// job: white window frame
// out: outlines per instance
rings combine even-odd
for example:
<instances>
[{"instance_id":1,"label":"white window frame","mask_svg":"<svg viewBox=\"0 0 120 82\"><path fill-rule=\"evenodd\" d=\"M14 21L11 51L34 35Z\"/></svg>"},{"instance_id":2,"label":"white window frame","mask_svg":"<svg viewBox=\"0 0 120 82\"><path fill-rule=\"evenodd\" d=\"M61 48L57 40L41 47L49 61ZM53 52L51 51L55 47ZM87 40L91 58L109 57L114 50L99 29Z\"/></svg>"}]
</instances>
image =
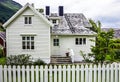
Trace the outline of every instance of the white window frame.
<instances>
[{"instance_id":1,"label":"white window frame","mask_svg":"<svg viewBox=\"0 0 120 82\"><path fill-rule=\"evenodd\" d=\"M24 16L24 24L27 25L31 25L32 23L32 16Z\"/></svg>"},{"instance_id":2,"label":"white window frame","mask_svg":"<svg viewBox=\"0 0 120 82\"><path fill-rule=\"evenodd\" d=\"M75 44L78 45L86 45L86 38L75 38Z\"/></svg>"},{"instance_id":3,"label":"white window frame","mask_svg":"<svg viewBox=\"0 0 120 82\"><path fill-rule=\"evenodd\" d=\"M29 35L25 35L23 36L22 37L22 49L25 50L34 50L35 48L35 40L34 42L35 38L36 37Z\"/></svg>"},{"instance_id":4,"label":"white window frame","mask_svg":"<svg viewBox=\"0 0 120 82\"><path fill-rule=\"evenodd\" d=\"M54 38L53 41L53 46L59 46L60 41L59 38Z\"/></svg>"}]
</instances>

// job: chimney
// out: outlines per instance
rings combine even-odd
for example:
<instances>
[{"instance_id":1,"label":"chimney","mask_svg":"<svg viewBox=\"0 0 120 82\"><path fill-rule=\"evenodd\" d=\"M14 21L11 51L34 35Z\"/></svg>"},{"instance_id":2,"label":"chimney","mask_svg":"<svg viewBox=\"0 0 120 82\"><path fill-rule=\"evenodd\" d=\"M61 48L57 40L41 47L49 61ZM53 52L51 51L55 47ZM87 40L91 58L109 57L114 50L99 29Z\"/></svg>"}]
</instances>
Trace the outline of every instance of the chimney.
<instances>
[{"instance_id":1,"label":"chimney","mask_svg":"<svg viewBox=\"0 0 120 82\"><path fill-rule=\"evenodd\" d=\"M50 6L46 6L46 15L50 15Z\"/></svg>"},{"instance_id":2,"label":"chimney","mask_svg":"<svg viewBox=\"0 0 120 82\"><path fill-rule=\"evenodd\" d=\"M59 6L59 16L63 16L64 13L63 6Z\"/></svg>"},{"instance_id":3,"label":"chimney","mask_svg":"<svg viewBox=\"0 0 120 82\"><path fill-rule=\"evenodd\" d=\"M31 6L34 7L34 3L32 3Z\"/></svg>"}]
</instances>

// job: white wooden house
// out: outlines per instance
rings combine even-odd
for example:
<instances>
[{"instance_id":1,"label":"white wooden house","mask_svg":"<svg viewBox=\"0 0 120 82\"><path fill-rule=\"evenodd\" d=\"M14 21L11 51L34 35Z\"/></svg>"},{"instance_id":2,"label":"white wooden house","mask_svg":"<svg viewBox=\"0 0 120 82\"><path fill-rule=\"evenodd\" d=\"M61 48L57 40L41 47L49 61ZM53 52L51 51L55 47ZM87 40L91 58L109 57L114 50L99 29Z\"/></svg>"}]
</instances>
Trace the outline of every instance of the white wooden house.
<instances>
[{"instance_id":1,"label":"white wooden house","mask_svg":"<svg viewBox=\"0 0 120 82\"><path fill-rule=\"evenodd\" d=\"M67 49L72 49L75 55L75 60L79 60L81 56L80 55L80 50L87 54L91 52L91 51L90 47L95 45L95 43L89 40L91 39L95 39L95 33L87 28L91 27L91 26L88 21L83 14L79 13L63 13L63 8L61 5L59 8L59 13L50 13L50 10L48 5L46 8L46 13L45 15L41 13L32 6L32 5L28 3L24 6L14 15L3 25L6 29L6 38L7 52L7 56L11 55L28 54L32 56L34 59L39 58L45 61L46 62L50 62L50 57L53 55L65 56L65 53L69 50Z\"/></svg>"}]
</instances>

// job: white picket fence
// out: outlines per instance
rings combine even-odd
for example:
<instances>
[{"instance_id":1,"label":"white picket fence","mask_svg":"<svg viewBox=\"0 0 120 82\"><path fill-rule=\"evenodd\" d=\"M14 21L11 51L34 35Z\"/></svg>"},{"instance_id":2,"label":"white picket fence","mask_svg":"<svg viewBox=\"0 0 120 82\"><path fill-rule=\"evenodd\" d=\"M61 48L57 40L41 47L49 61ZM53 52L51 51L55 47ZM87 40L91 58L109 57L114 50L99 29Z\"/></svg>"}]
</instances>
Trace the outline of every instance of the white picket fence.
<instances>
[{"instance_id":1,"label":"white picket fence","mask_svg":"<svg viewBox=\"0 0 120 82\"><path fill-rule=\"evenodd\" d=\"M0 82L120 82L120 62L119 64L115 64L99 65L87 64L85 65L81 64L83 65L76 64L78 65L56 65L34 66L10 66L3 65L5 66L0 65Z\"/></svg>"}]
</instances>

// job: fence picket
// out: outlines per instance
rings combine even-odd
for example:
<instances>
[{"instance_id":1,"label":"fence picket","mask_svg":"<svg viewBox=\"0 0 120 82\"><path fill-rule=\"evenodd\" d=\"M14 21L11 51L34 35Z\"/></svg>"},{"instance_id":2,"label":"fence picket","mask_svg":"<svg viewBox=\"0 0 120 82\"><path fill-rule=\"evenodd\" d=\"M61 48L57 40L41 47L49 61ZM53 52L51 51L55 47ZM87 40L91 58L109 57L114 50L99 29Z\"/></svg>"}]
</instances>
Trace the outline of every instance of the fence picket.
<instances>
[{"instance_id":1,"label":"fence picket","mask_svg":"<svg viewBox=\"0 0 120 82\"><path fill-rule=\"evenodd\" d=\"M39 67L37 65L35 69L37 70L35 70L36 74L36 82L39 82L39 69L38 71Z\"/></svg>"},{"instance_id":2,"label":"fence picket","mask_svg":"<svg viewBox=\"0 0 120 82\"><path fill-rule=\"evenodd\" d=\"M22 66L22 82L25 82L25 66Z\"/></svg>"},{"instance_id":3,"label":"fence picket","mask_svg":"<svg viewBox=\"0 0 120 82\"><path fill-rule=\"evenodd\" d=\"M31 69L31 82L34 82L34 66L32 64Z\"/></svg>"},{"instance_id":4,"label":"fence picket","mask_svg":"<svg viewBox=\"0 0 120 82\"><path fill-rule=\"evenodd\" d=\"M45 68L44 72L45 70L44 78L44 82L48 82L48 66L46 64Z\"/></svg>"},{"instance_id":5,"label":"fence picket","mask_svg":"<svg viewBox=\"0 0 120 82\"><path fill-rule=\"evenodd\" d=\"M66 82L66 66L64 64L63 69L63 82Z\"/></svg>"},{"instance_id":6,"label":"fence picket","mask_svg":"<svg viewBox=\"0 0 120 82\"><path fill-rule=\"evenodd\" d=\"M79 70L79 65L77 65L76 68L76 82L80 82Z\"/></svg>"},{"instance_id":7,"label":"fence picket","mask_svg":"<svg viewBox=\"0 0 120 82\"><path fill-rule=\"evenodd\" d=\"M119 81L117 82L120 82L120 62L118 66L119 74L118 76L119 78L118 77Z\"/></svg>"},{"instance_id":8,"label":"fence picket","mask_svg":"<svg viewBox=\"0 0 120 82\"><path fill-rule=\"evenodd\" d=\"M113 80L113 72L114 68L113 70L113 64L111 64L110 69L111 73L110 71L111 75L110 73L111 78L110 76L111 82L115 82Z\"/></svg>"},{"instance_id":9,"label":"fence picket","mask_svg":"<svg viewBox=\"0 0 120 82\"><path fill-rule=\"evenodd\" d=\"M3 82L3 71L2 73L3 69L2 65L0 65L0 66L0 82Z\"/></svg>"},{"instance_id":10,"label":"fence picket","mask_svg":"<svg viewBox=\"0 0 120 82\"><path fill-rule=\"evenodd\" d=\"M67 82L70 82L71 80L71 68L69 64L67 67Z\"/></svg>"},{"instance_id":11,"label":"fence picket","mask_svg":"<svg viewBox=\"0 0 120 82\"><path fill-rule=\"evenodd\" d=\"M7 66L5 64L4 69L4 82L7 82Z\"/></svg>"},{"instance_id":12,"label":"fence picket","mask_svg":"<svg viewBox=\"0 0 120 82\"><path fill-rule=\"evenodd\" d=\"M115 68L115 82L118 82L118 71L117 67L118 67L117 63L114 64Z\"/></svg>"},{"instance_id":13,"label":"fence picket","mask_svg":"<svg viewBox=\"0 0 120 82\"><path fill-rule=\"evenodd\" d=\"M110 82L110 78L108 77L110 77L109 73L110 75L109 71L110 73L109 67L109 63L106 68L107 70L107 74L106 72L107 76L106 74L107 78L106 76L106 82Z\"/></svg>"},{"instance_id":14,"label":"fence picket","mask_svg":"<svg viewBox=\"0 0 120 82\"><path fill-rule=\"evenodd\" d=\"M98 68L98 82L101 82L101 65L99 63Z\"/></svg>"},{"instance_id":15,"label":"fence picket","mask_svg":"<svg viewBox=\"0 0 120 82\"><path fill-rule=\"evenodd\" d=\"M54 82L57 82L57 66L55 64L54 69Z\"/></svg>"},{"instance_id":16,"label":"fence picket","mask_svg":"<svg viewBox=\"0 0 120 82\"><path fill-rule=\"evenodd\" d=\"M81 82L84 82L84 65L81 65Z\"/></svg>"},{"instance_id":17,"label":"fence picket","mask_svg":"<svg viewBox=\"0 0 120 82\"><path fill-rule=\"evenodd\" d=\"M93 79L91 78L93 78L92 67L93 69L92 65L92 63L89 68L89 82L92 82Z\"/></svg>"},{"instance_id":18,"label":"fence picket","mask_svg":"<svg viewBox=\"0 0 120 82\"><path fill-rule=\"evenodd\" d=\"M94 82L97 82L97 67L98 66L94 65Z\"/></svg>"},{"instance_id":19,"label":"fence picket","mask_svg":"<svg viewBox=\"0 0 120 82\"><path fill-rule=\"evenodd\" d=\"M30 82L30 67L28 65L26 68L26 72L27 76L26 74L27 82Z\"/></svg>"},{"instance_id":20,"label":"fence picket","mask_svg":"<svg viewBox=\"0 0 120 82\"><path fill-rule=\"evenodd\" d=\"M20 67L21 66L17 66L17 72L18 82L21 82L21 74L20 71L21 73Z\"/></svg>"},{"instance_id":21,"label":"fence picket","mask_svg":"<svg viewBox=\"0 0 120 82\"><path fill-rule=\"evenodd\" d=\"M89 77L88 74L88 65L86 63L85 68L85 82L88 82Z\"/></svg>"},{"instance_id":22,"label":"fence picket","mask_svg":"<svg viewBox=\"0 0 120 82\"><path fill-rule=\"evenodd\" d=\"M9 82L12 82L12 80L11 77L12 79L11 74L11 66L9 64L8 69L8 78ZM2 82L1 80L0 82Z\"/></svg>"},{"instance_id":23,"label":"fence picket","mask_svg":"<svg viewBox=\"0 0 120 82\"><path fill-rule=\"evenodd\" d=\"M13 66L13 82L16 82L16 66Z\"/></svg>"},{"instance_id":24,"label":"fence picket","mask_svg":"<svg viewBox=\"0 0 120 82\"><path fill-rule=\"evenodd\" d=\"M102 82L105 82L105 65L103 63L102 68Z\"/></svg>"},{"instance_id":25,"label":"fence picket","mask_svg":"<svg viewBox=\"0 0 120 82\"><path fill-rule=\"evenodd\" d=\"M72 65L72 82L75 82L75 65Z\"/></svg>"},{"instance_id":26,"label":"fence picket","mask_svg":"<svg viewBox=\"0 0 120 82\"><path fill-rule=\"evenodd\" d=\"M43 66L40 66L40 82L44 82L43 79Z\"/></svg>"},{"instance_id":27,"label":"fence picket","mask_svg":"<svg viewBox=\"0 0 120 82\"><path fill-rule=\"evenodd\" d=\"M25 66L10 66L3 65L5 66L0 65L0 82L120 82L120 63L115 63L117 64L105 65L103 63L102 67L99 63L98 67L97 65L88 64L84 65L83 64L81 65L61 65L55 66L57 65L43 66Z\"/></svg>"},{"instance_id":28,"label":"fence picket","mask_svg":"<svg viewBox=\"0 0 120 82\"><path fill-rule=\"evenodd\" d=\"M49 74L50 72L49 77L49 82L52 82L53 81L52 76L53 75L52 72L52 66L50 64L49 70Z\"/></svg>"}]
</instances>

